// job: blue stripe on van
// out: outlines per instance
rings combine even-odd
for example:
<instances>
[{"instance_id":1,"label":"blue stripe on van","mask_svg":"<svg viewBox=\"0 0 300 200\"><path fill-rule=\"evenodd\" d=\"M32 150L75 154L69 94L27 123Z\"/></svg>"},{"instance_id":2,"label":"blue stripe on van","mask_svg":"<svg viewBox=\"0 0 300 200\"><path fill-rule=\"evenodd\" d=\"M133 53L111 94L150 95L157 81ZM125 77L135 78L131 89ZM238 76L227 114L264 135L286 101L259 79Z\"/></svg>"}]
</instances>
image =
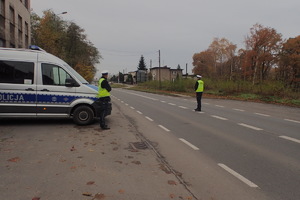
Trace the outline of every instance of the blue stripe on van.
<instances>
[{"instance_id":1,"label":"blue stripe on van","mask_svg":"<svg viewBox=\"0 0 300 200\"><path fill-rule=\"evenodd\" d=\"M31 103L35 104L37 100L37 103L50 103L69 104L76 99L81 98L85 98L90 99L94 101L97 100L97 97L81 96L60 95L38 94L39 95L34 94L18 93L0 93L0 102L3 103Z\"/></svg>"},{"instance_id":2,"label":"blue stripe on van","mask_svg":"<svg viewBox=\"0 0 300 200\"><path fill-rule=\"evenodd\" d=\"M77 99L84 98L90 99L94 101L98 98L94 97L84 96L79 96L61 95L54 95L44 94L42 95L37 95L37 103L49 103L56 104L54 103L65 104L69 104L73 101Z\"/></svg>"},{"instance_id":3,"label":"blue stripe on van","mask_svg":"<svg viewBox=\"0 0 300 200\"><path fill-rule=\"evenodd\" d=\"M11 93L1 92L0 95L0 102L3 103L15 103L19 102L26 103L35 103L36 101L36 94L17 93Z\"/></svg>"}]
</instances>

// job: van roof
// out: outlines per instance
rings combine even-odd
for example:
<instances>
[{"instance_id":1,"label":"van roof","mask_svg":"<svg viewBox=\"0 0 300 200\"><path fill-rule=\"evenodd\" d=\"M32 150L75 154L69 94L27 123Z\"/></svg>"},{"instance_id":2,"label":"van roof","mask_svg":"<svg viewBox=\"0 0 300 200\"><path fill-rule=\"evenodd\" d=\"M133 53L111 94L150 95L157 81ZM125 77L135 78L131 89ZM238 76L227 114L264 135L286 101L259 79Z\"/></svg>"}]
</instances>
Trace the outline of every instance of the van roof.
<instances>
[{"instance_id":1,"label":"van roof","mask_svg":"<svg viewBox=\"0 0 300 200\"><path fill-rule=\"evenodd\" d=\"M18 60L29 61L36 60L38 55L38 58L39 62L50 62L62 63L66 65L68 64L63 61L63 60L43 50L24 49L22 48L6 48L0 47L0 59L3 60Z\"/></svg>"}]
</instances>

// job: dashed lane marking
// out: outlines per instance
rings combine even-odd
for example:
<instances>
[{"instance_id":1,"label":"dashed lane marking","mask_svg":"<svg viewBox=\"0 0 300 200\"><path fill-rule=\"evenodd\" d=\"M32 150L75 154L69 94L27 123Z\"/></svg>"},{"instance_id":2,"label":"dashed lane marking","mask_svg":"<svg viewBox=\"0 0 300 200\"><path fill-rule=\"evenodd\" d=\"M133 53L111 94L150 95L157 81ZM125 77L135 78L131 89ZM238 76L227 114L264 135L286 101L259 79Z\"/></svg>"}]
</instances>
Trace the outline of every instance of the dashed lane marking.
<instances>
[{"instance_id":1,"label":"dashed lane marking","mask_svg":"<svg viewBox=\"0 0 300 200\"><path fill-rule=\"evenodd\" d=\"M268 117L269 117L271 116L266 114L260 113L254 113L257 115Z\"/></svg>"},{"instance_id":2,"label":"dashed lane marking","mask_svg":"<svg viewBox=\"0 0 300 200\"><path fill-rule=\"evenodd\" d=\"M150 121L155 121L149 117L146 116L144 117Z\"/></svg>"},{"instance_id":3,"label":"dashed lane marking","mask_svg":"<svg viewBox=\"0 0 300 200\"><path fill-rule=\"evenodd\" d=\"M295 142L300 144L300 140L299 139L291 138L293 137L283 136L278 136L281 138L291 141Z\"/></svg>"},{"instance_id":4,"label":"dashed lane marking","mask_svg":"<svg viewBox=\"0 0 300 200\"><path fill-rule=\"evenodd\" d=\"M246 110L239 109L235 109L235 108L232 110L241 111L239 112L244 112Z\"/></svg>"},{"instance_id":5,"label":"dashed lane marking","mask_svg":"<svg viewBox=\"0 0 300 200\"><path fill-rule=\"evenodd\" d=\"M144 98L156 101L159 99L157 99L146 96L134 93L128 93L130 94L138 96Z\"/></svg>"},{"instance_id":6,"label":"dashed lane marking","mask_svg":"<svg viewBox=\"0 0 300 200\"><path fill-rule=\"evenodd\" d=\"M214 105L217 107L223 108L225 106L219 105Z\"/></svg>"},{"instance_id":7,"label":"dashed lane marking","mask_svg":"<svg viewBox=\"0 0 300 200\"><path fill-rule=\"evenodd\" d=\"M219 117L221 116L212 115L210 116L221 120L229 120L227 118Z\"/></svg>"},{"instance_id":8,"label":"dashed lane marking","mask_svg":"<svg viewBox=\"0 0 300 200\"><path fill-rule=\"evenodd\" d=\"M258 188L258 186L257 185L246 178L233 170L227 166L221 163L217 164L222 168L228 172L232 175L234 176L249 186L254 188Z\"/></svg>"},{"instance_id":9,"label":"dashed lane marking","mask_svg":"<svg viewBox=\"0 0 300 200\"><path fill-rule=\"evenodd\" d=\"M189 142L182 138L179 138L180 142L181 141L190 147L195 150L199 150L199 148Z\"/></svg>"},{"instance_id":10,"label":"dashed lane marking","mask_svg":"<svg viewBox=\"0 0 300 200\"><path fill-rule=\"evenodd\" d=\"M138 112L136 113L143 114L142 112L138 111L136 111Z\"/></svg>"},{"instance_id":11,"label":"dashed lane marking","mask_svg":"<svg viewBox=\"0 0 300 200\"><path fill-rule=\"evenodd\" d=\"M181 106L177 106L180 108L185 109L189 109L187 107Z\"/></svg>"},{"instance_id":12,"label":"dashed lane marking","mask_svg":"<svg viewBox=\"0 0 300 200\"><path fill-rule=\"evenodd\" d=\"M263 130L263 129L249 125L243 123L239 123L240 126L242 126L255 130L259 131Z\"/></svg>"},{"instance_id":13,"label":"dashed lane marking","mask_svg":"<svg viewBox=\"0 0 300 200\"><path fill-rule=\"evenodd\" d=\"M283 119L286 121L298 123L300 123L300 121L293 120L289 119Z\"/></svg>"},{"instance_id":14,"label":"dashed lane marking","mask_svg":"<svg viewBox=\"0 0 300 200\"><path fill-rule=\"evenodd\" d=\"M161 125L158 125L158 126L167 132L170 132L170 130L165 127Z\"/></svg>"}]
</instances>

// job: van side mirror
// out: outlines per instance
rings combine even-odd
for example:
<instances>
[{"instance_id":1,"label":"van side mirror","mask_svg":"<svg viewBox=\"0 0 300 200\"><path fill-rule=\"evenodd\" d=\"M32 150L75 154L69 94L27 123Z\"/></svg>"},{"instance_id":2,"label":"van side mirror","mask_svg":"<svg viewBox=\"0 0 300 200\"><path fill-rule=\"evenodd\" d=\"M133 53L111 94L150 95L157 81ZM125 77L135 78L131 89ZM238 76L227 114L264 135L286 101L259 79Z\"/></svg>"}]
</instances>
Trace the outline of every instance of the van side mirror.
<instances>
[{"instance_id":1,"label":"van side mirror","mask_svg":"<svg viewBox=\"0 0 300 200\"><path fill-rule=\"evenodd\" d=\"M70 78L66 78L65 82L65 86L68 87L75 87L80 86L78 84L74 79Z\"/></svg>"}]
</instances>

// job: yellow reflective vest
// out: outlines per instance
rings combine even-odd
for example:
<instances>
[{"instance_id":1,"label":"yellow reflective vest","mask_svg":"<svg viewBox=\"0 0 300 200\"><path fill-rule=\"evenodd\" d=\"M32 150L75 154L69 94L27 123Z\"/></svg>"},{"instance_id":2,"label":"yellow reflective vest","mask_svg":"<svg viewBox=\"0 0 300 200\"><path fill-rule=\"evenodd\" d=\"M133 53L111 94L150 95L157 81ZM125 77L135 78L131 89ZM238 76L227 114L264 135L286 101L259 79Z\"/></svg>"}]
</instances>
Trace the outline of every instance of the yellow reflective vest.
<instances>
[{"instance_id":1,"label":"yellow reflective vest","mask_svg":"<svg viewBox=\"0 0 300 200\"><path fill-rule=\"evenodd\" d=\"M106 80L103 78L102 77L99 81L98 88L98 93L97 97L99 98L106 97L110 96L110 94L107 90L106 88L102 88L101 85L102 81Z\"/></svg>"},{"instance_id":2,"label":"yellow reflective vest","mask_svg":"<svg viewBox=\"0 0 300 200\"><path fill-rule=\"evenodd\" d=\"M198 82L198 87L196 91L197 92L203 92L204 88L204 82L201 80L196 81Z\"/></svg>"}]
</instances>

